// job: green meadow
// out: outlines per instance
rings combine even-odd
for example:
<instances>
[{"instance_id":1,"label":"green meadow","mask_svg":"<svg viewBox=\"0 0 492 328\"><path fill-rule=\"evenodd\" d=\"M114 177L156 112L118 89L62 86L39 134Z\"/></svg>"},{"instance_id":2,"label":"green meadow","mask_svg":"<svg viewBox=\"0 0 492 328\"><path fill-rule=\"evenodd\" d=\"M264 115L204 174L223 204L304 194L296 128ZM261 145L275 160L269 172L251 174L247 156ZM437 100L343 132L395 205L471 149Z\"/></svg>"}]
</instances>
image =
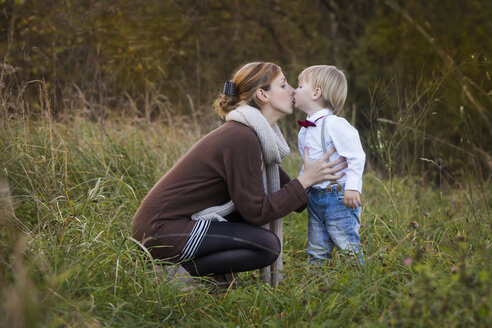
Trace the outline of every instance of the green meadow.
<instances>
[{"instance_id":1,"label":"green meadow","mask_svg":"<svg viewBox=\"0 0 492 328\"><path fill-rule=\"evenodd\" d=\"M0 328L56 327L492 327L492 52L492 0L350 0L290 0L178 0L44 1L0 0L0 283ZM261 281L258 272L239 273L233 288L220 290L203 278L193 290L169 281L139 242L131 238L131 219L148 191L198 139L221 124L211 105L235 70L250 61L272 61L280 66L291 86L297 87L297 75L306 67L320 64L335 65L346 73L349 92L341 115L357 128L367 157L364 176L361 236L366 265L360 267L337 253L329 266L318 268L307 265L307 213L293 213L284 218L283 280L276 289ZM292 149L282 166L294 178L303 164L297 149L297 121L306 117L298 110L278 123Z\"/></svg>"},{"instance_id":2,"label":"green meadow","mask_svg":"<svg viewBox=\"0 0 492 328\"><path fill-rule=\"evenodd\" d=\"M257 271L238 274L241 283L228 290L218 290L205 282L195 289L186 290L175 284L169 284L137 242L130 237L132 216L149 189L200 136L189 121L189 129L178 130L162 124L130 123L114 120L103 125L79 118L56 122L48 118L33 120L20 118L3 120L0 134L2 178L1 182L0 279L1 322L3 327L121 327L208 326L212 327L261 326L288 327L301 326L416 326L435 327L490 326L492 322L492 224L491 217L492 189L489 181L463 183L441 186L425 178L384 176L370 170L365 175L364 182L361 238L367 262L363 267L337 257L330 267L315 268L307 266L307 212L291 214L284 219L284 279L276 289L259 280ZM295 177L302 162L294 146L283 166L291 176Z\"/></svg>"}]
</instances>

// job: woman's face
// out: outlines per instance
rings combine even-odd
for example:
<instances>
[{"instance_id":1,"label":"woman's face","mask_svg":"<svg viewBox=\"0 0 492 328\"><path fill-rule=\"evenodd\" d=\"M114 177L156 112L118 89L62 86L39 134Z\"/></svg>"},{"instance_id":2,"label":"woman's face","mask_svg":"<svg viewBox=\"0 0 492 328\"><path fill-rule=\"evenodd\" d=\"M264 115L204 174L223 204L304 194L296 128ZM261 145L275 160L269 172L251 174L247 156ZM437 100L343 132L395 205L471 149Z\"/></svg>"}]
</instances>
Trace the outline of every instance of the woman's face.
<instances>
[{"instance_id":1,"label":"woman's face","mask_svg":"<svg viewBox=\"0 0 492 328\"><path fill-rule=\"evenodd\" d=\"M286 79L282 71L274 80L271 84L270 90L266 91L269 97L269 103L273 109L277 111L286 115L292 114L293 110L294 101L293 100L294 89L288 84Z\"/></svg>"}]
</instances>

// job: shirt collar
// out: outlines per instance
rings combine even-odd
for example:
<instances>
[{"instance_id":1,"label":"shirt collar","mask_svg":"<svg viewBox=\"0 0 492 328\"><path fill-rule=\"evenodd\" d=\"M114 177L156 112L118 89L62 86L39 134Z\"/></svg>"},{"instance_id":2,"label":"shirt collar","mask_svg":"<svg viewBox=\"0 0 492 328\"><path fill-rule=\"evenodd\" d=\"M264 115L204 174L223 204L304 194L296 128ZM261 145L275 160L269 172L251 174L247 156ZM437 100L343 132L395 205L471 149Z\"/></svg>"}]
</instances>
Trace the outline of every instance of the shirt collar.
<instances>
[{"instance_id":1,"label":"shirt collar","mask_svg":"<svg viewBox=\"0 0 492 328\"><path fill-rule=\"evenodd\" d=\"M307 117L307 121L308 120L312 122L316 122L315 121L323 116L328 116L333 114L333 112L329 109L321 109L312 115Z\"/></svg>"}]
</instances>

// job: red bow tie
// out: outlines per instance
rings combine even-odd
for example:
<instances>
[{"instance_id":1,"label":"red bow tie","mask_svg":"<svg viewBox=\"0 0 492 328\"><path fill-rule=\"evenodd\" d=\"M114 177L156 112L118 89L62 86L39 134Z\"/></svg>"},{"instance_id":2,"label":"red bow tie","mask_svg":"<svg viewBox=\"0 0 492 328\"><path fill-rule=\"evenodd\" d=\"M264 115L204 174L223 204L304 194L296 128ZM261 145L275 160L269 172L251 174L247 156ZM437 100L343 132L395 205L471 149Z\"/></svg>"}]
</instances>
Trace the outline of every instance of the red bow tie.
<instances>
[{"instance_id":1,"label":"red bow tie","mask_svg":"<svg viewBox=\"0 0 492 328\"><path fill-rule=\"evenodd\" d=\"M308 127L312 126L316 127L316 124L315 123L308 120L304 121L297 121L298 124L302 127L308 128Z\"/></svg>"}]
</instances>

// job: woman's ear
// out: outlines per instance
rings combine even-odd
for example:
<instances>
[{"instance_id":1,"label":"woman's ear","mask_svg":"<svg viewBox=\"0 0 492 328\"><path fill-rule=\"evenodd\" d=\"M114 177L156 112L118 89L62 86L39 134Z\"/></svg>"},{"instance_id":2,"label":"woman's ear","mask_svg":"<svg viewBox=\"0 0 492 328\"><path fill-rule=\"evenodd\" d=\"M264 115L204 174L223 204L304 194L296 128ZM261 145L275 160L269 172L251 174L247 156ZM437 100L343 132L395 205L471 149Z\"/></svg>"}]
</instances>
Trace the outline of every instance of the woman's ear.
<instances>
[{"instance_id":1,"label":"woman's ear","mask_svg":"<svg viewBox=\"0 0 492 328\"><path fill-rule=\"evenodd\" d=\"M312 100L315 101L321 98L322 97L322 93L320 88L316 88L312 97Z\"/></svg>"},{"instance_id":2,"label":"woman's ear","mask_svg":"<svg viewBox=\"0 0 492 328\"><path fill-rule=\"evenodd\" d=\"M267 94L266 91L260 88L259 87L256 91L256 98L260 101L264 103L268 101L268 99L269 99Z\"/></svg>"}]
</instances>

